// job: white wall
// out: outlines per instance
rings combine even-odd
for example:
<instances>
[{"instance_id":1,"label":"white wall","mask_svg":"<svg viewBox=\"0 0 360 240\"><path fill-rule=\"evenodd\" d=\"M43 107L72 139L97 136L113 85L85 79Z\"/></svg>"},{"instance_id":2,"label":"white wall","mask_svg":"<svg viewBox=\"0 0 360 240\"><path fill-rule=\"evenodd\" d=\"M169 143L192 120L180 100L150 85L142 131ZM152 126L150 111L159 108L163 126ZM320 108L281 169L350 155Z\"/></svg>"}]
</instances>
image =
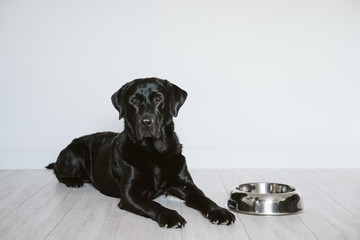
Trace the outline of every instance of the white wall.
<instances>
[{"instance_id":1,"label":"white wall","mask_svg":"<svg viewBox=\"0 0 360 240\"><path fill-rule=\"evenodd\" d=\"M107 130L122 131L122 122L117 120L118 114L111 104L110 96L125 83L135 78L153 76L168 79L186 90L190 95L176 120L176 128L191 167L360 167L360 93L360 2L355 0L270 1L266 0L252 1L229 0L205 1L107 1L71 0L65 1L43 0L0 0L0 164L0 168L39 168L56 159L58 152L76 137L94 132Z\"/></svg>"}]
</instances>

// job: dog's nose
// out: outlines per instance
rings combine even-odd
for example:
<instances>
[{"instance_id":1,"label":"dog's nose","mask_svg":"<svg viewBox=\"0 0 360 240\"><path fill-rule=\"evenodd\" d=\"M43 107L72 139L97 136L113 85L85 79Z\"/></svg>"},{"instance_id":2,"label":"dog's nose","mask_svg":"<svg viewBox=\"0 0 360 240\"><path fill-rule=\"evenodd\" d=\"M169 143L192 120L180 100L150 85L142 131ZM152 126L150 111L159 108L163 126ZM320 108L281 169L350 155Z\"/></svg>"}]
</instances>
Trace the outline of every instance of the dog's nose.
<instances>
[{"instance_id":1,"label":"dog's nose","mask_svg":"<svg viewBox=\"0 0 360 240\"><path fill-rule=\"evenodd\" d=\"M141 120L143 127L145 127L150 128L153 124L153 120L150 118L144 118L143 120L142 118L142 122Z\"/></svg>"}]
</instances>

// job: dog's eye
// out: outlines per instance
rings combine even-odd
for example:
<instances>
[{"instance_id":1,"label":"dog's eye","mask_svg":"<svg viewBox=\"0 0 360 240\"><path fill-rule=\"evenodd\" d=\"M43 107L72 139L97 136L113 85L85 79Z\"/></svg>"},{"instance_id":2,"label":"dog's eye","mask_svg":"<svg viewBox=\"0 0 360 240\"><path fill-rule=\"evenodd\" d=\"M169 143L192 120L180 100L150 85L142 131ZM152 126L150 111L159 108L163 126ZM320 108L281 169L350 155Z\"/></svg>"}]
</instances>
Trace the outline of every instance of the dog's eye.
<instances>
[{"instance_id":1,"label":"dog's eye","mask_svg":"<svg viewBox=\"0 0 360 240\"><path fill-rule=\"evenodd\" d=\"M157 96L153 98L153 102L156 104L163 102L162 101L162 97L158 96Z\"/></svg>"},{"instance_id":2,"label":"dog's eye","mask_svg":"<svg viewBox=\"0 0 360 240\"><path fill-rule=\"evenodd\" d=\"M130 99L130 101L133 105L137 105L141 102L140 101L138 98L134 97Z\"/></svg>"}]
</instances>

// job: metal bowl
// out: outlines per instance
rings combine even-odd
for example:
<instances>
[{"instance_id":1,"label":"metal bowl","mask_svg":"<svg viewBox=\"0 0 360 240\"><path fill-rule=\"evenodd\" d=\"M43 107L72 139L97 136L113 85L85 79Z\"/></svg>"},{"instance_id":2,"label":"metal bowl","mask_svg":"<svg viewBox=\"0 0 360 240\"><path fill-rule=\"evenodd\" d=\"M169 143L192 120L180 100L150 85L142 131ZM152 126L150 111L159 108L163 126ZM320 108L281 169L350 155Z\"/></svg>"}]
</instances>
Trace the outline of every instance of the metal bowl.
<instances>
[{"instance_id":1,"label":"metal bowl","mask_svg":"<svg viewBox=\"0 0 360 240\"><path fill-rule=\"evenodd\" d=\"M275 183L258 182L256 183L250 183L242 184L232 190L227 205L228 209L241 213L257 215L283 215L296 214L305 211L305 208L301 197L298 191L293 187L285 184Z\"/></svg>"}]
</instances>

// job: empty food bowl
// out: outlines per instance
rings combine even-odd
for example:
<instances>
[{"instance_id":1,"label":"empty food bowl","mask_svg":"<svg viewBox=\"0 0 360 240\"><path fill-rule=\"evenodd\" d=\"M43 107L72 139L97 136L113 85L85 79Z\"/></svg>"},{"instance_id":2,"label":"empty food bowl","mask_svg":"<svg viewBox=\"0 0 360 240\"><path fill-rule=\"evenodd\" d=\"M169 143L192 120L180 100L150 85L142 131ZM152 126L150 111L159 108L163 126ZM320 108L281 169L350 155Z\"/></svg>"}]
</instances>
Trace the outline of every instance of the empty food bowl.
<instances>
[{"instance_id":1,"label":"empty food bowl","mask_svg":"<svg viewBox=\"0 0 360 240\"><path fill-rule=\"evenodd\" d=\"M235 188L231 191L230 198L227 203L227 207L231 210L242 213L257 215L283 215L296 214L305 211L305 208L301 197L298 191L294 187L284 184L276 183L259 182L255 183L248 183L242 184Z\"/></svg>"}]
</instances>

